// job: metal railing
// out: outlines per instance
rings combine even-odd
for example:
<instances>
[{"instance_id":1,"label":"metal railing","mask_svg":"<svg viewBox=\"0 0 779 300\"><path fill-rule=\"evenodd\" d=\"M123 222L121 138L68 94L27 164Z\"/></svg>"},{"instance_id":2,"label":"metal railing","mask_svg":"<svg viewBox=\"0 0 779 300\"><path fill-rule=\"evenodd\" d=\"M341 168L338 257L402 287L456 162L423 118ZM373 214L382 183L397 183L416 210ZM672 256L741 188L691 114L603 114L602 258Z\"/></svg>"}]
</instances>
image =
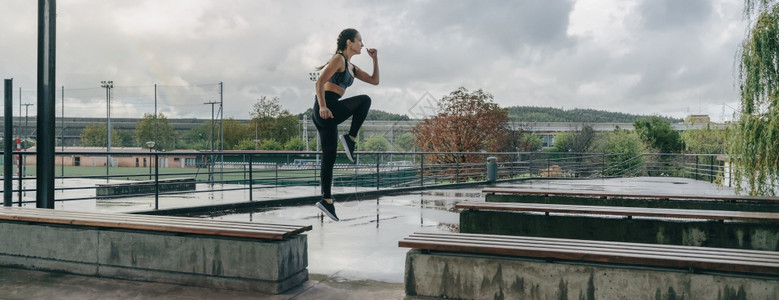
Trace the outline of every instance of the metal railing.
<instances>
[{"instance_id":1,"label":"metal railing","mask_svg":"<svg viewBox=\"0 0 779 300\"><path fill-rule=\"evenodd\" d=\"M726 164L715 155L663 154L643 154L633 157L595 153L564 153L542 152L523 153L397 152L358 152L355 163L348 162L345 157L339 156L334 169L333 187L352 187L365 189L422 188L451 184L482 183L487 181L487 157L497 157L497 180L515 180L531 178L583 178L657 176L683 177L732 185ZM161 195L242 190L248 190L248 200L253 201L255 191L285 186L319 186L319 152L289 152L227 151L223 152L110 152L110 167L106 167L108 152L56 152L55 201L69 201L99 198L95 193L97 183L116 184L132 182L137 191L123 194L124 197L154 197L156 210ZM34 152L14 152L15 161L21 161L22 170L11 179L15 182L14 193L17 204L35 202L30 196L34 195L36 178L33 165ZM167 187L172 184L165 179L190 178L200 187L195 190L176 191Z\"/></svg>"}]
</instances>

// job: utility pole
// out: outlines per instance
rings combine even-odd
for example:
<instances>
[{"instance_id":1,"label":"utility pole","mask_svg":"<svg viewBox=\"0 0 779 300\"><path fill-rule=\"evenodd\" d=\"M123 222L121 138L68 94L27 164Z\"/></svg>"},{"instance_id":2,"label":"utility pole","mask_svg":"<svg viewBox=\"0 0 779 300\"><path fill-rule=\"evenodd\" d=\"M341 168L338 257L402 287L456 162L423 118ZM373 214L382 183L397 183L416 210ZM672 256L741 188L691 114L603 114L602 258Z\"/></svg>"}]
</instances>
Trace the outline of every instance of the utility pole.
<instances>
[{"instance_id":1,"label":"utility pole","mask_svg":"<svg viewBox=\"0 0 779 300\"><path fill-rule=\"evenodd\" d=\"M223 82L219 82L219 92L220 98L219 102L220 122L220 161L222 162L220 165L220 180L224 180L224 158L223 154L224 148L224 115L223 98L223 94L224 87Z\"/></svg>"},{"instance_id":2,"label":"utility pole","mask_svg":"<svg viewBox=\"0 0 779 300\"><path fill-rule=\"evenodd\" d=\"M29 139L29 133L28 120L28 116L29 106L33 105L35 105L31 103L27 103L21 104L20 102L20 107L21 105L25 106L25 122L23 134L25 139L25 141Z\"/></svg>"},{"instance_id":3,"label":"utility pole","mask_svg":"<svg viewBox=\"0 0 779 300\"><path fill-rule=\"evenodd\" d=\"M28 118L28 114L29 106L34 104L30 103L25 103L23 104L19 104L25 106L25 123L24 130L20 136L24 137L23 143L23 145L25 152L28 147L29 135ZM24 161L20 164L23 166L21 172L22 176L27 173L26 172L27 165L26 162L26 156L21 156Z\"/></svg>"},{"instance_id":4,"label":"utility pole","mask_svg":"<svg viewBox=\"0 0 779 300\"><path fill-rule=\"evenodd\" d=\"M210 148L209 165L208 163L209 171L209 181L213 186L213 159L214 145L215 125L214 106L215 104L219 104L221 102L213 101L209 101L211 102L206 102L203 104L210 105L211 105L212 110L211 123L211 129Z\"/></svg>"}]
</instances>

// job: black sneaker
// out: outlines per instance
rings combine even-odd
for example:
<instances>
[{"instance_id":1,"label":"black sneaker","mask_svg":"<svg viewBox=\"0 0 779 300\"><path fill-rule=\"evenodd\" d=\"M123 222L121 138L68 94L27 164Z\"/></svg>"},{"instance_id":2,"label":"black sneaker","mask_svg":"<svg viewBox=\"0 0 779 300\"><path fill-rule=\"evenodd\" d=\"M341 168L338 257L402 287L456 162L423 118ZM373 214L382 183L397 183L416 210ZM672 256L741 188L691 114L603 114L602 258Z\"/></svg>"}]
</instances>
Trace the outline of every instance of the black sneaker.
<instances>
[{"instance_id":1,"label":"black sneaker","mask_svg":"<svg viewBox=\"0 0 779 300\"><path fill-rule=\"evenodd\" d=\"M320 201L316 203L316 205L319 209L323 211L325 215L326 215L335 221L339 221L339 219L336 214L334 205L323 200L320 200Z\"/></svg>"},{"instance_id":2,"label":"black sneaker","mask_svg":"<svg viewBox=\"0 0 779 300\"><path fill-rule=\"evenodd\" d=\"M353 157L356 143L350 138L348 134L346 134L340 136L340 140L343 146L346 153L348 159L352 162L354 162L354 158Z\"/></svg>"}]
</instances>

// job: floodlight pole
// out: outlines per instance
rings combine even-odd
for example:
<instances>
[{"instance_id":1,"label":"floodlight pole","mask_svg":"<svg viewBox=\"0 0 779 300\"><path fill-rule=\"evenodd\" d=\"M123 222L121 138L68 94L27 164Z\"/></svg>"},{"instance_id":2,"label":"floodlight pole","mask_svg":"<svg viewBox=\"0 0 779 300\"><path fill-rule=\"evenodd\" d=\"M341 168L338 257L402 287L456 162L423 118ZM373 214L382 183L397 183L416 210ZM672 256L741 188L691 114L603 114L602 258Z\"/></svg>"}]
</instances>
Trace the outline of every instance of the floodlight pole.
<instances>
[{"instance_id":1,"label":"floodlight pole","mask_svg":"<svg viewBox=\"0 0 779 300\"><path fill-rule=\"evenodd\" d=\"M101 87L106 88L107 114L107 145L106 150L107 154L106 163L106 182L110 181L109 180L109 170L111 163L110 153L111 149L111 130L110 107L110 91L113 87L113 81L101 81Z\"/></svg>"}]
</instances>

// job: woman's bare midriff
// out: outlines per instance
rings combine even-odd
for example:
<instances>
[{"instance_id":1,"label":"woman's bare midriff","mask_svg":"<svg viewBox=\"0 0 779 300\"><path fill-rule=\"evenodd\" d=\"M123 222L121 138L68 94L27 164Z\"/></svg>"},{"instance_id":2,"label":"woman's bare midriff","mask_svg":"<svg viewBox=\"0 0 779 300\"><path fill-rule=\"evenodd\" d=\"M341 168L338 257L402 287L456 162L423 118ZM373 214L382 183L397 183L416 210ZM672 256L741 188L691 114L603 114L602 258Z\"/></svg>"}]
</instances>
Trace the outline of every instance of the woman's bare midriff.
<instances>
[{"instance_id":1,"label":"woman's bare midriff","mask_svg":"<svg viewBox=\"0 0 779 300\"><path fill-rule=\"evenodd\" d=\"M324 91L328 91L333 92L339 95L339 96L343 96L345 90L339 86L335 84L330 82L326 82L324 86Z\"/></svg>"}]
</instances>

